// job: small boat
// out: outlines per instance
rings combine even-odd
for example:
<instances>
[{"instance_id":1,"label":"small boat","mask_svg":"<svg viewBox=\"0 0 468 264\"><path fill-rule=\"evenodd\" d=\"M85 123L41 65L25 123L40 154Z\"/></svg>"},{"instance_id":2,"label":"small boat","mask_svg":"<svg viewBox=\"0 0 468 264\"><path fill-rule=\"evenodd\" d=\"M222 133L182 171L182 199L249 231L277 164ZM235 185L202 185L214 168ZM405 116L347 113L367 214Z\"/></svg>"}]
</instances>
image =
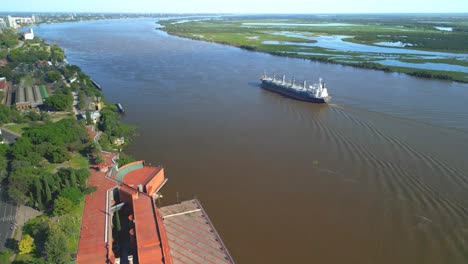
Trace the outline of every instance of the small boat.
<instances>
[{"instance_id":1,"label":"small boat","mask_svg":"<svg viewBox=\"0 0 468 264\"><path fill-rule=\"evenodd\" d=\"M97 89L102 91L102 88L95 80L91 79L92 84L97 88Z\"/></svg>"},{"instance_id":2,"label":"small boat","mask_svg":"<svg viewBox=\"0 0 468 264\"><path fill-rule=\"evenodd\" d=\"M117 103L116 105L118 110L120 113L124 113L125 111L123 107L120 103Z\"/></svg>"}]
</instances>

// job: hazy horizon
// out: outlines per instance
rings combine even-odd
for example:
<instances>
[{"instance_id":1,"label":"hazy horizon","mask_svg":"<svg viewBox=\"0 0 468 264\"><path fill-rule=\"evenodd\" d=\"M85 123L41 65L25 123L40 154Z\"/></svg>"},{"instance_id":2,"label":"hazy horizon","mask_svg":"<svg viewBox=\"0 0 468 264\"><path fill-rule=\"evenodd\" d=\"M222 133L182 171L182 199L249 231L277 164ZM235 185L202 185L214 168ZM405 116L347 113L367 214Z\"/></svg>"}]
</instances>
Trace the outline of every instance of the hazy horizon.
<instances>
[{"instance_id":1,"label":"hazy horizon","mask_svg":"<svg viewBox=\"0 0 468 264\"><path fill-rule=\"evenodd\" d=\"M200 0L191 3L182 0L166 1L142 0L134 0L130 2L122 0L106 0L96 1L92 0L70 1L44 0L39 2L32 0L16 0L2 3L1 13L13 12L36 13L125 13L143 14L154 13L179 14L274 14L391 14L395 13L402 14L459 14L468 13L468 4L463 0L449 0L445 1L431 0L395 0L391 1L381 0L361 0L349 1L331 0L327 1L305 0L292 0L284 4L273 3L266 0L249 1L245 0L230 1Z\"/></svg>"}]
</instances>

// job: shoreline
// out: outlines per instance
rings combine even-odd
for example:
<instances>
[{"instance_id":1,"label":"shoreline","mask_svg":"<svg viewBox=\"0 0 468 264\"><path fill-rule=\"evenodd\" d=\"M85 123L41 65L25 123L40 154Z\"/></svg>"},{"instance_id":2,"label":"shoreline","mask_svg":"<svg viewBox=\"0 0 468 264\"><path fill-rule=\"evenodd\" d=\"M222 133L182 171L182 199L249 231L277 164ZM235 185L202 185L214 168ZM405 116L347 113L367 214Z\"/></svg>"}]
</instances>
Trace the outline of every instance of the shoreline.
<instances>
[{"instance_id":1,"label":"shoreline","mask_svg":"<svg viewBox=\"0 0 468 264\"><path fill-rule=\"evenodd\" d=\"M386 66L371 61L367 62L350 63L335 61L329 58L320 57L302 56L298 54L279 52L273 52L258 50L256 47L247 45L238 45L222 41L209 40L193 36L194 37L187 36L181 33L164 30L167 27L157 27L154 29L163 31L169 35L192 40L219 44L242 49L253 52L259 52L275 56L282 57L302 59L317 62L339 65L354 67L354 68L367 69L381 71L389 73L399 73L423 79L442 80L463 83L468 83L468 78L460 79L445 73L446 72L453 73L455 72L445 71L429 70L396 66ZM468 76L467 72L465 76Z\"/></svg>"}]
</instances>

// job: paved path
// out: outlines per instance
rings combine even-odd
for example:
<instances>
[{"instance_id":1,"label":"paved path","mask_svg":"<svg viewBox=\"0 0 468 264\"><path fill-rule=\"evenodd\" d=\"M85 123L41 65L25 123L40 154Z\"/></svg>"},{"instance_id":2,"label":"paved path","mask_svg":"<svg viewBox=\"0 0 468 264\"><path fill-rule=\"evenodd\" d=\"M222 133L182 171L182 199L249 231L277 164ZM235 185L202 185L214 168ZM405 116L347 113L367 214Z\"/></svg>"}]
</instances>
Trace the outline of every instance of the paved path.
<instances>
[{"instance_id":1,"label":"paved path","mask_svg":"<svg viewBox=\"0 0 468 264\"><path fill-rule=\"evenodd\" d=\"M13 233L13 227L15 222L16 216L16 206L15 206L0 199L0 251L4 249L7 239L11 238ZM1 197L3 193L3 190L0 190L0 195Z\"/></svg>"},{"instance_id":2,"label":"paved path","mask_svg":"<svg viewBox=\"0 0 468 264\"><path fill-rule=\"evenodd\" d=\"M5 143L7 144L11 144L17 141L16 140L16 139L21 136L17 133L6 128L2 127L1 126L1 130Z\"/></svg>"}]
</instances>

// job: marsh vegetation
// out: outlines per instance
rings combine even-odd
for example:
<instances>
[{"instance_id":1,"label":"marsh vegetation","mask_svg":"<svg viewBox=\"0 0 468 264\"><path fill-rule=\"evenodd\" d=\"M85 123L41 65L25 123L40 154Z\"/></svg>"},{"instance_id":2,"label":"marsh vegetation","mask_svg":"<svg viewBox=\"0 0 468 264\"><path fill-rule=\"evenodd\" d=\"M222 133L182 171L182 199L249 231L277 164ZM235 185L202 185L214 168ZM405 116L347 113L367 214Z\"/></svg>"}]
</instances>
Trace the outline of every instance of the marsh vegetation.
<instances>
[{"instance_id":1,"label":"marsh vegetation","mask_svg":"<svg viewBox=\"0 0 468 264\"><path fill-rule=\"evenodd\" d=\"M162 30L178 36L230 45L253 51L259 51L284 56L301 58L394 72L401 72L416 76L468 82L468 16L424 15L332 15L325 16L309 15L307 16L241 16L196 20L165 20L157 22L164 26Z\"/></svg>"}]
</instances>

